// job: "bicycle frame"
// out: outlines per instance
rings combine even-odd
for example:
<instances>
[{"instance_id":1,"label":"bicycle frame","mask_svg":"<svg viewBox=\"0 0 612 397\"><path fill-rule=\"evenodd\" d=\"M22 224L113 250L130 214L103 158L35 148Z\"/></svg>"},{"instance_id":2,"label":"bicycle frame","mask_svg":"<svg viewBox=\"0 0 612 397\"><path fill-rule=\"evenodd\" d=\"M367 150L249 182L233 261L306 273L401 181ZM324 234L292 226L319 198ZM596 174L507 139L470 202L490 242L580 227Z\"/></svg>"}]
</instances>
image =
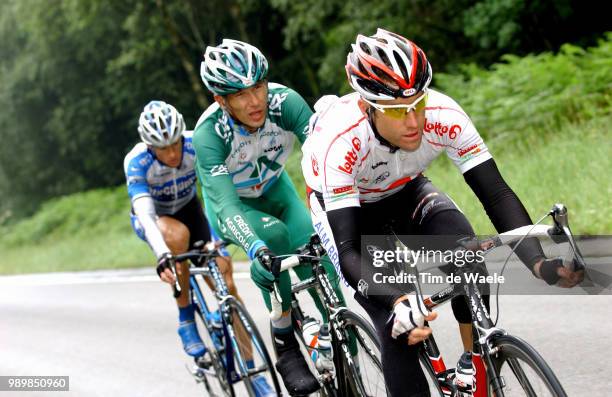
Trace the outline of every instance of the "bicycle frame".
<instances>
[{"instance_id":1,"label":"bicycle frame","mask_svg":"<svg viewBox=\"0 0 612 397\"><path fill-rule=\"evenodd\" d=\"M469 272L472 268L455 266L455 270L460 277L461 283L450 286L422 300L428 311L449 301L456 296L465 294L471 313L474 332L478 336L474 342L474 351L481 354L486 368L486 377L479 376L477 372L474 397L486 397L490 386L495 396L499 395L499 391L505 386L503 379L495 373L491 355L497 353L490 343L496 336L507 335L507 331L494 326L477 286L474 282L466 282L465 274ZM459 244L466 249L488 251L501 246L510 244L526 236L547 236L557 243L567 241L572 248L578 269L585 269L586 265L571 233L567 220L567 209L561 204L556 204L548 214L553 216L554 223L553 227L543 225L525 226L481 241L474 237L460 240ZM452 382L447 377L449 371L446 367L434 338L432 334L428 339L423 342L423 347L433 370L439 386L445 394L454 395L456 388ZM422 298L420 287L417 282L417 294ZM415 265L412 270L418 274L418 270Z\"/></svg>"},{"instance_id":2,"label":"bicycle frame","mask_svg":"<svg viewBox=\"0 0 612 397\"><path fill-rule=\"evenodd\" d=\"M325 308L325 312L330 328L332 348L334 355L333 360L336 374L340 374L344 373L344 366L347 362L350 371L357 371L350 352L349 342L343 332L344 326L340 321L342 313L349 309L340 305L340 301L333 287L325 269L317 256L321 256L322 252L316 252L317 255L309 256L307 260L312 267L313 276L292 285L291 288L291 300L292 316L296 326L299 331L299 337L302 338L301 327L305 316L299 304L297 297L298 293L307 290L314 289L319 297ZM340 396L350 395L350 385L338 378L338 391ZM334 382L334 377L331 373L319 374L324 382ZM299 262L295 261L292 265L287 265L287 268L294 266ZM341 359L340 354L342 354L345 360Z\"/></svg>"},{"instance_id":3,"label":"bicycle frame","mask_svg":"<svg viewBox=\"0 0 612 397\"><path fill-rule=\"evenodd\" d=\"M207 268L190 267L190 285L191 291L195 299L193 300L197 307L202 321L203 321L208 329L212 328L209 319L211 312L208 307L205 299L196 277L200 274L203 278L208 277L214 281L215 287L215 294L219 302L223 301L229 294L224 280L214 259L210 259L207 264ZM240 375L236 372L234 362L234 344L228 344L227 342L230 338L227 322L224 315L222 325L224 340L226 341L225 346L218 346L212 341L216 349L224 348L226 377L227 381L233 384L237 382L241 379Z\"/></svg>"},{"instance_id":4,"label":"bicycle frame","mask_svg":"<svg viewBox=\"0 0 612 397\"><path fill-rule=\"evenodd\" d=\"M205 278L207 277L213 281L215 286L214 293L219 305L222 317L222 325L224 340L224 350L226 378L229 383L234 384L242 381L244 377L241 373L251 376L267 370L263 369L249 369L244 366L245 360L241 359L237 360L234 359L234 353L240 357L240 350L237 345L237 338L233 329L227 326L233 322L227 305L223 305L226 301L237 299L230 294L222 274L218 267L214 257L208 259L205 267L198 267L194 266L190 267L190 287L203 322L205 322L207 329L211 328L208 318L211 313L207 305L203 294L196 277L199 275ZM254 333L247 321L242 320L242 324L249 335ZM262 347L257 344L252 344L261 356L263 356ZM236 361L240 366L240 371L236 371ZM217 349L221 347L213 343Z\"/></svg>"},{"instance_id":5,"label":"bicycle frame","mask_svg":"<svg viewBox=\"0 0 612 397\"><path fill-rule=\"evenodd\" d=\"M479 337L475 340L474 350L480 353L486 365L487 373L494 391L496 391L503 386L499 378L490 370L493 366L489 355L494 353L491 349L489 342L495 335L505 335L506 331L500 328L494 327L476 283L464 283L446 288L423 300L427 309L431 310L449 301L455 297L465 293L472 316L472 326ZM449 371L446 367L434 338L433 335L423 342L423 348L430 361L439 385L444 390L448 390L451 396L456 391L453 383L447 377ZM479 381L487 383L487 377L476 377L475 397L486 397L487 384L479 384ZM461 268L458 273L462 280L469 269Z\"/></svg>"}]
</instances>

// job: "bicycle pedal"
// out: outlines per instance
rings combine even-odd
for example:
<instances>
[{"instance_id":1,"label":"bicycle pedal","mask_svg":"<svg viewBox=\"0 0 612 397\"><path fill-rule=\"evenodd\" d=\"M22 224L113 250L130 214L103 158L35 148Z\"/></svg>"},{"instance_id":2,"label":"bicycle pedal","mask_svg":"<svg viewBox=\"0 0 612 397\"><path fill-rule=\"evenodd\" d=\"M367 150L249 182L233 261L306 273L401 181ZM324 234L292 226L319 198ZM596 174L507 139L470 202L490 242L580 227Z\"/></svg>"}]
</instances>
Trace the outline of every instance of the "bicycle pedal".
<instances>
[{"instance_id":1,"label":"bicycle pedal","mask_svg":"<svg viewBox=\"0 0 612 397\"><path fill-rule=\"evenodd\" d=\"M334 381L335 375L334 373L328 372L327 371L323 373L319 373L317 376L317 380L318 380L320 384L329 383Z\"/></svg>"},{"instance_id":2,"label":"bicycle pedal","mask_svg":"<svg viewBox=\"0 0 612 397\"><path fill-rule=\"evenodd\" d=\"M193 371L192 370L192 375L197 383L202 383L205 379L205 373L198 368Z\"/></svg>"},{"instance_id":3,"label":"bicycle pedal","mask_svg":"<svg viewBox=\"0 0 612 397\"><path fill-rule=\"evenodd\" d=\"M196 383L200 383L204 381L205 379L205 375L204 370L199 367L195 364L190 370L186 363L185 367L188 372L193 376L196 382Z\"/></svg>"},{"instance_id":4,"label":"bicycle pedal","mask_svg":"<svg viewBox=\"0 0 612 397\"><path fill-rule=\"evenodd\" d=\"M195 359L196 364L195 368L202 369L208 369L212 365L212 361L210 355L208 354L204 354L204 355Z\"/></svg>"}]
</instances>

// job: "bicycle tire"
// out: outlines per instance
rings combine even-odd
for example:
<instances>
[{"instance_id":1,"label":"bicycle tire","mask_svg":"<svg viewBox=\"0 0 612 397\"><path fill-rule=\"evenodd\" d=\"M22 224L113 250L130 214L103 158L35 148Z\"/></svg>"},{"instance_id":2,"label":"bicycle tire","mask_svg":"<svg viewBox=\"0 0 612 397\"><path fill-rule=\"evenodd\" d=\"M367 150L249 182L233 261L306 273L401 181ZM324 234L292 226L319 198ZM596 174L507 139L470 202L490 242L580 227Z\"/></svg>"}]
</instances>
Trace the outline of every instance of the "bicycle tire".
<instances>
[{"instance_id":1,"label":"bicycle tire","mask_svg":"<svg viewBox=\"0 0 612 397\"><path fill-rule=\"evenodd\" d=\"M351 363L345 353L341 352L341 358L343 362L344 374L342 374L347 381L354 396L359 397L366 397L386 396L388 392L385 384L380 355L380 342L374 329L370 323L360 315L347 309L338 316L341 324L344 325L343 333L347 341L351 334L355 336L357 344L357 353L358 367ZM350 361L354 361L354 356Z\"/></svg>"},{"instance_id":2,"label":"bicycle tire","mask_svg":"<svg viewBox=\"0 0 612 397\"><path fill-rule=\"evenodd\" d=\"M443 391L438 382L437 376L435 371L427 354L422 347L419 351L419 360L429 386L429 389L432 396L436 396L443 397L448 396Z\"/></svg>"},{"instance_id":3,"label":"bicycle tire","mask_svg":"<svg viewBox=\"0 0 612 397\"><path fill-rule=\"evenodd\" d=\"M207 352L202 358L196 359L196 362L201 372L198 380L203 383L208 395L212 397L234 397L234 391L232 385L227 381L225 365L218 348L213 341L213 330L207 325L202 312L198 304L196 304L196 312L203 326L198 328L205 329L206 333L202 338L204 344Z\"/></svg>"},{"instance_id":4,"label":"bicycle tire","mask_svg":"<svg viewBox=\"0 0 612 397\"><path fill-rule=\"evenodd\" d=\"M493 365L492 369L496 375L503 377L506 385L503 389L503 395L509 397L520 396L539 397L543 396L568 397L555 374L538 352L526 342L519 338L509 335L504 335L495 338L490 342L495 353L490 355ZM536 377L541 382L535 385ZM492 371L487 371L490 376ZM521 362L527 365L521 365ZM526 370L530 370L527 374Z\"/></svg>"},{"instance_id":5,"label":"bicycle tire","mask_svg":"<svg viewBox=\"0 0 612 397\"><path fill-rule=\"evenodd\" d=\"M242 303L232 296L227 299L222 303L222 307L226 307L232 320L227 325L228 333L231 337L232 349L234 354L236 370L239 374L249 396L256 396L251 381L251 377L264 375L277 394L281 396L281 389L273 363L264 341L252 318ZM252 348L253 359L257 368L260 369L258 373L249 375L244 356L248 348L243 345L236 336L235 323L236 320L240 321L246 332L249 337L249 341Z\"/></svg>"}]
</instances>

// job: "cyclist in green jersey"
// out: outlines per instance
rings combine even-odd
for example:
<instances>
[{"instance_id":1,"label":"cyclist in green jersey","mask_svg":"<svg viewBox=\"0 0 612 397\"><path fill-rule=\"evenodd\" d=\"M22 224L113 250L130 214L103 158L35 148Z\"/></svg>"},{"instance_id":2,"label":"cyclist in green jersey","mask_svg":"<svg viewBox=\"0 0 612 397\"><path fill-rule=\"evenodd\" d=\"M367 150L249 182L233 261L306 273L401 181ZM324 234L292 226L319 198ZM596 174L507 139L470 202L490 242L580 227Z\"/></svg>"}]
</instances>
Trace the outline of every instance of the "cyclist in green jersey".
<instances>
[{"instance_id":1,"label":"cyclist in green jersey","mask_svg":"<svg viewBox=\"0 0 612 397\"><path fill-rule=\"evenodd\" d=\"M297 92L284 86L267 81L268 62L258 49L244 42L225 39L218 47L207 47L201 67L201 76L208 89L213 93L215 101L201 116L196 126L193 140L197 158L197 173L202 186L207 215L213 228L221 237L242 247L251 259L251 277L262 292L267 308L271 311L270 292L276 278L269 269L279 264L276 255L290 254L308 241L313 232L309 212L297 193L292 181L284 170L284 166L291 152L296 136L301 145L305 140L311 109ZM279 275L280 291L283 303L283 314L280 319L272 321L273 338L278 357L276 366L290 395L305 395L318 390L319 384L308 368L292 330L290 310L290 278L286 271ZM296 267L296 273L301 280L313 275L309 267ZM337 294L342 297L336 277L334 283ZM327 262L329 273L335 275L332 264ZM321 310L322 303L314 299Z\"/></svg>"}]
</instances>

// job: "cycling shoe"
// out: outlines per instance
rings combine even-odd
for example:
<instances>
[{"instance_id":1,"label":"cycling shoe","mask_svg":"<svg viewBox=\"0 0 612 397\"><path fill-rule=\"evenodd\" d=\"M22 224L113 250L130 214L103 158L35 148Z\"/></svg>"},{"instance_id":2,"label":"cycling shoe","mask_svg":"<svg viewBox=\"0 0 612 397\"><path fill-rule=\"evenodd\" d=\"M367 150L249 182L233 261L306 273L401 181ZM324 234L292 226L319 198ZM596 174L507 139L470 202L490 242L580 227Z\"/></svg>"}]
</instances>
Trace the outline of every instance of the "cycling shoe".
<instances>
[{"instance_id":1,"label":"cycling shoe","mask_svg":"<svg viewBox=\"0 0 612 397\"><path fill-rule=\"evenodd\" d=\"M199 357L205 354L206 350L204 345L199 335L195 322L192 320L188 321L184 321L179 323L178 333L182 341L183 347L186 353L191 356L195 357Z\"/></svg>"}]
</instances>

